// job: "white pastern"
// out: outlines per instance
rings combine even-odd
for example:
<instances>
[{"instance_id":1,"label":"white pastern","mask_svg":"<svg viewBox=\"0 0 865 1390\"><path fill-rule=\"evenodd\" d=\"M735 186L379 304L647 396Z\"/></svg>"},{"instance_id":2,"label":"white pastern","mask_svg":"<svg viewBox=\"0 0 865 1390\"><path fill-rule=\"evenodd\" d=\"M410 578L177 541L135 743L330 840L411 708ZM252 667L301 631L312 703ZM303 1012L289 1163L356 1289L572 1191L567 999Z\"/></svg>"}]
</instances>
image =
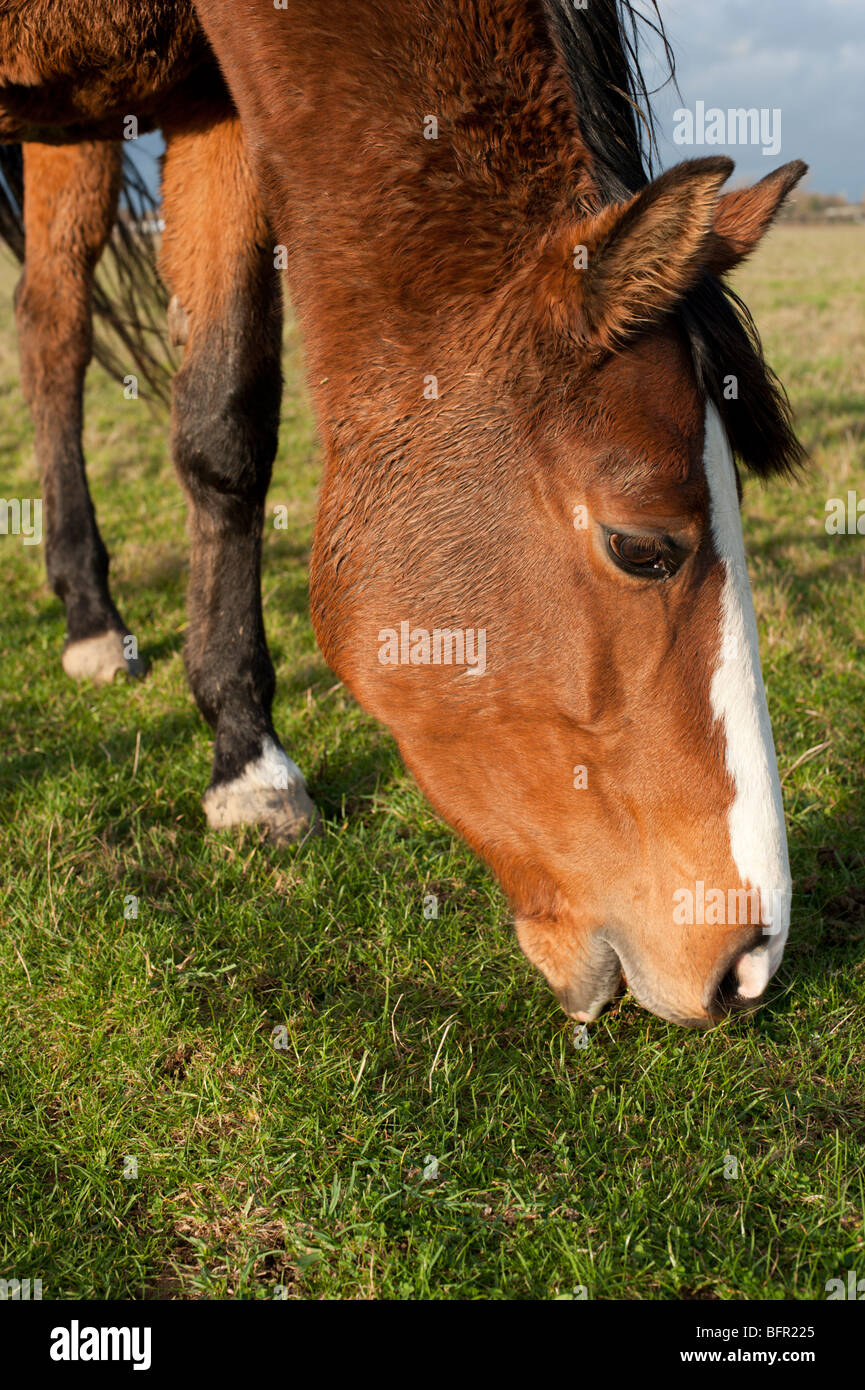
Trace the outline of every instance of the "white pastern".
<instances>
[{"instance_id":1,"label":"white pastern","mask_svg":"<svg viewBox=\"0 0 865 1390\"><path fill-rule=\"evenodd\" d=\"M789 928L790 904L792 892L782 798L770 719L760 665L758 636L745 555L734 465L725 430L715 407L708 403L705 424L704 466L710 494L712 532L716 550L724 565L719 662L712 681L711 700L714 717L722 723L726 740L726 763L736 789L729 815L730 848L742 884L759 890L768 940L738 963L739 993L744 998L757 998L781 960Z\"/></svg>"},{"instance_id":2,"label":"white pastern","mask_svg":"<svg viewBox=\"0 0 865 1390\"><path fill-rule=\"evenodd\" d=\"M272 839L278 843L298 839L314 826L316 814L300 769L270 738L264 740L260 756L248 764L233 781L209 788L204 797L205 809L210 826L220 829L240 824L261 824L267 826Z\"/></svg>"},{"instance_id":3,"label":"white pastern","mask_svg":"<svg viewBox=\"0 0 865 1390\"><path fill-rule=\"evenodd\" d=\"M78 681L89 680L97 684L110 683L119 672L132 677L144 676L145 663L137 657L127 657L124 647L125 636L114 629L104 633L66 645L62 658L62 666L67 675Z\"/></svg>"},{"instance_id":4,"label":"white pastern","mask_svg":"<svg viewBox=\"0 0 865 1390\"><path fill-rule=\"evenodd\" d=\"M241 774L225 787L233 794L261 790L270 791L289 790L298 787L305 788L304 778L299 768L288 755L269 738L263 741L261 754L255 761L248 763Z\"/></svg>"}]
</instances>

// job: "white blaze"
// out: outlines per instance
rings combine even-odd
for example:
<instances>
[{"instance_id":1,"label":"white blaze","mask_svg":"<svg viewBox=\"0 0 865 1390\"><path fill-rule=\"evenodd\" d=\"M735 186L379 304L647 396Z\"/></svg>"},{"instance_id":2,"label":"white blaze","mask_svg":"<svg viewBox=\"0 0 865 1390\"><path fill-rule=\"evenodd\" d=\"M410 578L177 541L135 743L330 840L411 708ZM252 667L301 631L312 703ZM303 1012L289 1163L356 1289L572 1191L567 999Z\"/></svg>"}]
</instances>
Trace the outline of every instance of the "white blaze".
<instances>
[{"instance_id":1,"label":"white blaze","mask_svg":"<svg viewBox=\"0 0 865 1390\"><path fill-rule=\"evenodd\" d=\"M710 691L714 717L721 722L726 737L726 764L736 789L729 815L730 851L743 885L760 890L763 922L772 914L765 942L738 962L739 994L746 999L759 996L780 962L789 929L791 885L782 798L769 714L761 672L757 630L746 563L733 459L726 434L715 407L707 402L703 461L711 500L711 522L715 548L726 570L721 603L720 654Z\"/></svg>"}]
</instances>

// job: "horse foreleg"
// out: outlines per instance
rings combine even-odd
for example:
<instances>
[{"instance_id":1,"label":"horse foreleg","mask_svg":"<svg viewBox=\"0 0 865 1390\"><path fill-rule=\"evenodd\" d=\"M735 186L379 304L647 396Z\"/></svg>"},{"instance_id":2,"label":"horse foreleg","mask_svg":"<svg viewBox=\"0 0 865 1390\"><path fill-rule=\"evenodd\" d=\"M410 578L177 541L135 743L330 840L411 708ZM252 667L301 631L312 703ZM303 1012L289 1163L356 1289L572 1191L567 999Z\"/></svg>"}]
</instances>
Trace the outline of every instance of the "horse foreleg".
<instances>
[{"instance_id":1,"label":"horse foreleg","mask_svg":"<svg viewBox=\"0 0 865 1390\"><path fill-rule=\"evenodd\" d=\"M52 588L66 606L67 640L62 660L68 676L108 681L120 670L135 676L142 670L125 625L110 596L108 582L109 558L97 525L87 481L81 440L83 383L92 350L91 294L94 270L114 223L121 176L120 147L110 142L91 142L59 147L24 145L25 264L15 295L22 387L33 418L36 456L42 482L47 575Z\"/></svg>"},{"instance_id":2,"label":"horse foreleg","mask_svg":"<svg viewBox=\"0 0 865 1390\"><path fill-rule=\"evenodd\" d=\"M185 342L184 360L173 385L172 444L175 467L187 496L191 546L185 662L193 696L215 733L212 779L203 801L209 821L215 828L250 822L265 825L275 842L299 838L311 827L316 815L301 773L281 747L270 716L276 678L264 632L260 576L264 507L277 441L281 386L281 289L274 267L273 239L249 170L239 122L230 118L190 130L167 130L162 197L166 226L162 252L163 271L174 295L171 318L175 337Z\"/></svg>"}]
</instances>

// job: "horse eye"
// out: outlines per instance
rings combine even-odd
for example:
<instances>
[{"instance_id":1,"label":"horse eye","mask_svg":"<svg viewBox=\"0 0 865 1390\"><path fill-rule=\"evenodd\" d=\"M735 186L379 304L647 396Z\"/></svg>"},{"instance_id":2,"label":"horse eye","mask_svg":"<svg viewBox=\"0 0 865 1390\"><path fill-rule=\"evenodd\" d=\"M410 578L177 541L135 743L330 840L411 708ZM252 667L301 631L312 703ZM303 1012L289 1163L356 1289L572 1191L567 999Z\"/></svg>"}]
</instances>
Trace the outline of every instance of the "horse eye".
<instances>
[{"instance_id":1,"label":"horse eye","mask_svg":"<svg viewBox=\"0 0 865 1390\"><path fill-rule=\"evenodd\" d=\"M627 572L647 578L669 578L676 570L680 562L672 543L662 538L609 532L607 536L607 547L615 563Z\"/></svg>"}]
</instances>

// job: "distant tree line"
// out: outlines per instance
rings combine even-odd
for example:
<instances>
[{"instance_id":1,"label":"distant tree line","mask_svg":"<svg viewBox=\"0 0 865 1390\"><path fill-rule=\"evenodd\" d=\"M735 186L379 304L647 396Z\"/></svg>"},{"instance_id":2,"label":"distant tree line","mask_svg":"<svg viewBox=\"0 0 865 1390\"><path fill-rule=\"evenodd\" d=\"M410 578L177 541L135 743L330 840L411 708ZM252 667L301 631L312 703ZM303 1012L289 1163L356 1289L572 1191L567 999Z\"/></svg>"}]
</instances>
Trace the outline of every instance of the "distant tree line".
<instances>
[{"instance_id":1,"label":"distant tree line","mask_svg":"<svg viewBox=\"0 0 865 1390\"><path fill-rule=\"evenodd\" d=\"M780 219L795 222L824 222L831 223L842 222L865 223L865 199L858 203L852 203L842 195L821 194L816 192L804 191L790 198L780 212Z\"/></svg>"}]
</instances>

